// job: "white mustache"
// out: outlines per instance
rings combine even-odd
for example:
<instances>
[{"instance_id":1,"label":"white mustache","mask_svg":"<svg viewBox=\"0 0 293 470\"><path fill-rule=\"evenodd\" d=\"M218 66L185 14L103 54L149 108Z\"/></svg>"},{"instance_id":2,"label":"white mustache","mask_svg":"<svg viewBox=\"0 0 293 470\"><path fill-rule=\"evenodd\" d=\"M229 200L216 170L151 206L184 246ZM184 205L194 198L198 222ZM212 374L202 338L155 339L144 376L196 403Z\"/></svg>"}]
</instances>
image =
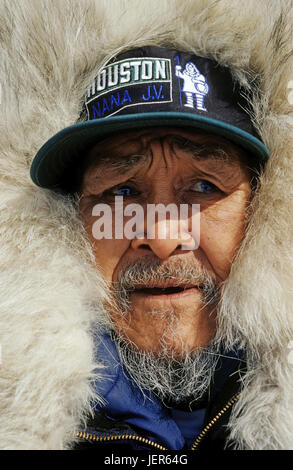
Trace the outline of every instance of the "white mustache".
<instances>
[{"instance_id":1,"label":"white mustache","mask_svg":"<svg viewBox=\"0 0 293 470\"><path fill-rule=\"evenodd\" d=\"M192 261L183 259L169 260L168 263L163 263L159 259L149 256L138 260L122 269L118 276L118 280L112 283L112 290L119 303L125 305L125 302L129 302L130 293L137 289L145 287L175 287L182 286L185 288L196 286L202 290L205 304L213 302L217 300L219 296L219 287L216 281L196 260Z\"/></svg>"}]
</instances>

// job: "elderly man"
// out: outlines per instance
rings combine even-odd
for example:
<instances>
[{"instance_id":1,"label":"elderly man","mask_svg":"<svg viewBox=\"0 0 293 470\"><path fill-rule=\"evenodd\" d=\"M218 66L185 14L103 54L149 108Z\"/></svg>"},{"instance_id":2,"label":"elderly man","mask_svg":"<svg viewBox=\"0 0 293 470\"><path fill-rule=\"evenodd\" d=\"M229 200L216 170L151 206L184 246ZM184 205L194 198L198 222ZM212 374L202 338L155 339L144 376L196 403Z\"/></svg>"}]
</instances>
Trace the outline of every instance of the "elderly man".
<instances>
[{"instance_id":1,"label":"elderly man","mask_svg":"<svg viewBox=\"0 0 293 470\"><path fill-rule=\"evenodd\" d=\"M108 452L163 451L293 448L292 415L292 366L288 357L292 328L290 283L292 279L289 210L291 165L285 154L290 145L288 120L289 102L283 103L284 83L291 65L284 19L293 13L286 1L274 15L276 23L267 22L251 0L247 5L248 21L238 19L238 11L224 0L219 2L150 2L147 12L144 2L135 2L137 20L131 21L132 2L85 2L72 17L69 0L62 11L57 4L43 8L37 13L45 25L47 7L55 19L45 41L18 33L27 48L23 53L30 66L21 77L35 106L31 106L34 126L24 124L30 138L17 141L22 150L15 193L9 186L14 167L13 138L7 135L5 151L11 157L10 170L3 172L6 183L4 206L10 208L3 221L6 290L0 307L5 333L1 339L3 355L0 386L3 402L0 423L5 432L2 448L85 449ZM267 26L248 47L245 37L254 15ZM5 1L6 18L16 16L16 23L25 21L27 10L14 11ZM6 23L6 45L17 43L17 29ZM17 122L32 123L20 105L22 116ZM41 135L31 129L40 121ZM229 4L231 18L228 22L225 9ZM283 51L278 51L276 60L276 45L283 44ZM38 52L44 47L51 59ZM97 35L101 44L88 41ZM8 228L14 228L14 237L8 236ZM19 127L10 125L11 132L19 132ZM270 79L273 66L275 82ZM76 19L84 17L84 26Z\"/></svg>"},{"instance_id":2,"label":"elderly man","mask_svg":"<svg viewBox=\"0 0 293 470\"><path fill-rule=\"evenodd\" d=\"M155 448L178 450L197 447L215 420L219 422L203 441L208 447L221 448L225 443L224 427L227 423L231 406L237 399L241 371L245 370L245 350L226 351L220 331L216 342L217 312L221 286L228 277L235 254L244 236L247 210L253 191L253 182L257 172L270 153L254 130L238 86L234 84L229 70L214 61L176 50L147 46L125 52L106 65L94 80L85 97L85 120L58 133L41 148L32 164L31 175L36 184L56 191L77 194L79 213L93 248L96 262L108 287L109 299L106 307L111 326L106 328L97 346L97 355L108 368L100 392L106 403L96 407L94 419L79 435L82 448L89 442L101 445L106 435L115 445L141 449ZM195 64L203 70L210 90L206 100L207 109L197 108L185 110L176 71L176 61L185 64ZM141 221L133 221L135 231L129 233L126 228L135 207L142 209ZM170 213L172 207L181 209L184 204L186 209L185 226L180 211ZM165 208L164 218L156 216L156 208ZM108 217L98 218L108 210Z\"/></svg>"}]
</instances>

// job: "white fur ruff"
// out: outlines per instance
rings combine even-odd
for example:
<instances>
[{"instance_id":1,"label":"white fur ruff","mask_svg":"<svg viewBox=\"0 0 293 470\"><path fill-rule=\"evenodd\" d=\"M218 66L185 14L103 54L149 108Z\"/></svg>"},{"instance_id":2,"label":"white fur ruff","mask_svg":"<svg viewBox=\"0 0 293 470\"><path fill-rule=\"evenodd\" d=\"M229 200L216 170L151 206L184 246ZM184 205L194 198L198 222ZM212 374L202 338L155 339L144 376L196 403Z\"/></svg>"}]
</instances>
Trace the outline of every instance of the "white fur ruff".
<instances>
[{"instance_id":1,"label":"white fur ruff","mask_svg":"<svg viewBox=\"0 0 293 470\"><path fill-rule=\"evenodd\" d=\"M98 331L102 312L103 283L95 267L91 249L73 207L50 192L36 187L29 178L29 166L38 148L57 131L76 122L79 116L82 96L98 70L109 58L126 48L152 44L186 50L218 60L221 64L230 66L235 77L252 90L255 123L272 154L262 178L260 189L254 200L249 227L225 288L218 324L233 341L240 340L254 360L249 367L241 397L234 409L230 425L233 447L241 449L293 449L293 367L288 358L288 345L293 336L293 106L289 101L289 82L293 80L292 40L293 9L291 0L216 0L82 0L2 0L0 4L0 82L2 90L0 112L0 338L1 352L0 377L0 449L68 449L73 445L76 428L85 421L96 397L92 382L99 374L100 365L95 362L92 331Z\"/></svg>"}]
</instances>

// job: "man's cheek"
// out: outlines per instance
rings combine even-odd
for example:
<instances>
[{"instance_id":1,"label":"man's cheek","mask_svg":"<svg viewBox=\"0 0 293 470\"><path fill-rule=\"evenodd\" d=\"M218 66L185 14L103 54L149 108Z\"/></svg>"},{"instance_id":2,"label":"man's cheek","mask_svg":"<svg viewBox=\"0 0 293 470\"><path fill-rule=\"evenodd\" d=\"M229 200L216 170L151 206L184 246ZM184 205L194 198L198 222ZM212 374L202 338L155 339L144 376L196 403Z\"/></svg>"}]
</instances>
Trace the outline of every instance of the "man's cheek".
<instances>
[{"instance_id":1,"label":"man's cheek","mask_svg":"<svg viewBox=\"0 0 293 470\"><path fill-rule=\"evenodd\" d=\"M117 277L116 272L120 261L128 249L130 244L129 240L111 240L103 239L101 240L93 240L93 249L97 265L101 267L103 275L107 281L111 282Z\"/></svg>"},{"instance_id":2,"label":"man's cheek","mask_svg":"<svg viewBox=\"0 0 293 470\"><path fill-rule=\"evenodd\" d=\"M239 214L233 214L233 216L226 211L226 217L221 217L211 216L201 217L201 227L200 246L202 250L218 276L224 280L228 276L234 256L244 236L244 217L239 217Z\"/></svg>"}]
</instances>

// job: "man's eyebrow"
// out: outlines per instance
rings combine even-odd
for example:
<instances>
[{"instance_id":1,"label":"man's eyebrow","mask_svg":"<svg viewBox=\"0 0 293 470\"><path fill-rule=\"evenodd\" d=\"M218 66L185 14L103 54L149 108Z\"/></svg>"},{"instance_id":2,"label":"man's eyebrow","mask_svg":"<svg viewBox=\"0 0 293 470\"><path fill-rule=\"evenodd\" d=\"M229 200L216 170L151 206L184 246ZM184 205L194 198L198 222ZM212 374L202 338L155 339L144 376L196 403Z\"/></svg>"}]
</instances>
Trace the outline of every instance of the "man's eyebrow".
<instances>
[{"instance_id":1,"label":"man's eyebrow","mask_svg":"<svg viewBox=\"0 0 293 470\"><path fill-rule=\"evenodd\" d=\"M105 169L113 171L123 175L128 172L136 166L145 162L147 158L147 155L142 153L140 154L118 155L113 154L105 156L103 153L95 155L95 164L97 168L105 170Z\"/></svg>"},{"instance_id":2,"label":"man's eyebrow","mask_svg":"<svg viewBox=\"0 0 293 470\"><path fill-rule=\"evenodd\" d=\"M178 147L182 150L191 153L194 159L199 160L208 158L219 161L225 161L229 162L233 161L233 157L236 151L230 149L226 146L221 143L211 142L206 142L202 143L198 142L194 142L188 139L179 137L173 140L173 145Z\"/></svg>"}]
</instances>

